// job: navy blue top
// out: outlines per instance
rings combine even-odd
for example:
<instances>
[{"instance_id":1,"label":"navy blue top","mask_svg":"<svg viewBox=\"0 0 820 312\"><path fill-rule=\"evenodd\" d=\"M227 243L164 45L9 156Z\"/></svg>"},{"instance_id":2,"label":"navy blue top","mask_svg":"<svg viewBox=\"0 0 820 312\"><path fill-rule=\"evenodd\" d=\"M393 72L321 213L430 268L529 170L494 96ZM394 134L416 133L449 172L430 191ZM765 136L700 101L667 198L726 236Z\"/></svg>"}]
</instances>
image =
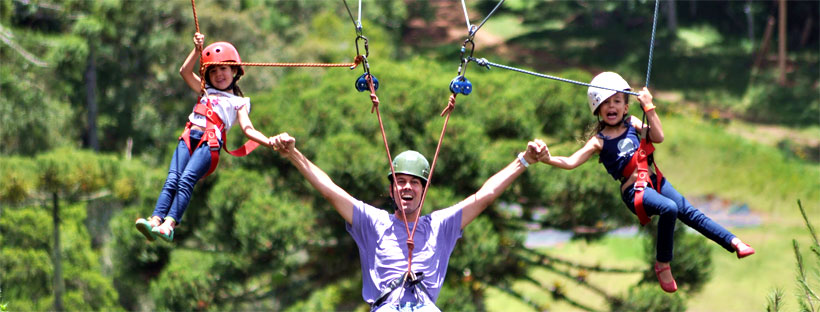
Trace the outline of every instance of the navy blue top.
<instances>
[{"instance_id":1,"label":"navy blue top","mask_svg":"<svg viewBox=\"0 0 820 312\"><path fill-rule=\"evenodd\" d=\"M599 156L599 162L603 164L609 174L616 180L621 179L623 170L629 162L634 153L638 148L640 144L640 139L637 131L627 119L624 123L627 128L620 136L613 138L606 137L600 132L596 135L603 140L603 146Z\"/></svg>"}]
</instances>

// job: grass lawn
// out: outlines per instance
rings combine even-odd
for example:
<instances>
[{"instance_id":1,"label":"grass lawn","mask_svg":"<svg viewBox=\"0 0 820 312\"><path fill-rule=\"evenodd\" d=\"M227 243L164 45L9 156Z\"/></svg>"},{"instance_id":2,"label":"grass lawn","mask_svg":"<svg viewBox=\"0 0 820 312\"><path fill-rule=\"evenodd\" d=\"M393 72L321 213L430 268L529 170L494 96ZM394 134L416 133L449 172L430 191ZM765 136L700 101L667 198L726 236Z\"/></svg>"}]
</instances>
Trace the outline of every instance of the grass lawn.
<instances>
[{"instance_id":1,"label":"grass lawn","mask_svg":"<svg viewBox=\"0 0 820 312\"><path fill-rule=\"evenodd\" d=\"M792 225L800 221L782 223L767 223L757 227L729 229L755 246L757 253L751 257L740 260L713 244L712 256L714 267L712 278L699 293L690 294L687 302L689 311L757 311L765 309L767 297L776 287L784 291L784 311L791 311L800 308L795 297L799 294L795 277L796 270L792 239L797 239L807 264L813 259L807 248L811 242L805 227ZM639 267L643 265L643 239L638 238L609 237L594 245L576 241L546 249L549 254L582 263L625 268ZM511 287L523 293L541 307L556 311L583 311L565 302L552 299L549 289L558 285L563 288L569 298L597 310L607 310L608 306L601 296L579 285L574 281L545 270L538 269L530 273L532 277L541 282L540 286L527 281L519 281ZM640 279L640 274L589 274L588 282L604 289L611 295L623 294L632 285ZM488 311L535 311L528 305L497 289L490 289L487 293L486 307ZM820 270L815 260L810 270ZM813 279L815 289L820 286L820 281ZM796 212L794 219L801 219Z\"/></svg>"}]
</instances>

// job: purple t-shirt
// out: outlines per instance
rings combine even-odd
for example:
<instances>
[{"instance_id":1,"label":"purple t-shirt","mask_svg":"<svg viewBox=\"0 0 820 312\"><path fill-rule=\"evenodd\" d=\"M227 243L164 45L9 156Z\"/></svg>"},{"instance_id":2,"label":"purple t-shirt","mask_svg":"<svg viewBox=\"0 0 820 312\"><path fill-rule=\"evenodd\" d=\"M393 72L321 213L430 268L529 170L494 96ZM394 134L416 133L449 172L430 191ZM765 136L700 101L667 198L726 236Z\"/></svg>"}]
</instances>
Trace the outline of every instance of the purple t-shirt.
<instances>
[{"instance_id":1,"label":"purple t-shirt","mask_svg":"<svg viewBox=\"0 0 820 312\"><path fill-rule=\"evenodd\" d=\"M362 296L367 303L372 304L380 295L382 290L390 281L403 275L407 269L407 259L408 249L406 243L408 235L404 222L398 219L394 215L360 201L354 205L353 216L353 224L346 224L346 228L358 245L363 281ZM414 237L415 248L413 253L412 272L424 272L423 284L432 298L432 304L436 301L445 277L450 256L458 239L462 236L461 224L462 212L459 208L451 207L435 211L428 215L421 216ZM417 302L416 296L426 299L425 294L415 294L409 288L400 301L396 297L402 292L399 288L384 302ZM409 223L411 232L414 223Z\"/></svg>"}]
</instances>

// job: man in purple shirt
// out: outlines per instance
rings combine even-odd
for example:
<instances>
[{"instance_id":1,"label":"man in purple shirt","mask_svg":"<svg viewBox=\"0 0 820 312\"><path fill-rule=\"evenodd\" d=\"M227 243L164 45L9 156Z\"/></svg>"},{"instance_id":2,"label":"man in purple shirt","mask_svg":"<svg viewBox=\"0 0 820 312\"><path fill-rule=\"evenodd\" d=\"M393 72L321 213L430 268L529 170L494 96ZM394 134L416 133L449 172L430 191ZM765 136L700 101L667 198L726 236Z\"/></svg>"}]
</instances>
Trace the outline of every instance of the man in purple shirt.
<instances>
[{"instance_id":1,"label":"man in purple shirt","mask_svg":"<svg viewBox=\"0 0 820 312\"><path fill-rule=\"evenodd\" d=\"M527 149L506 167L488 179L477 192L451 207L435 211L431 214L418 217L422 194L429 174L429 165L424 156L414 151L403 152L394 159L395 182L392 173L389 177L391 188L390 196L394 199L396 207L395 212L391 214L355 199L331 180L329 176L305 157L295 146L295 139L285 132L271 139L275 150L288 159L302 174L334 207L346 222L346 227L358 246L361 264L363 285L362 295L373 311L439 311L435 304L445 277L450 256L457 240L461 237L463 228L471 222L490 204L529 166L547 153L546 145L540 139L528 142ZM415 224L416 228L413 238L412 270L408 270L408 228L412 230Z\"/></svg>"}]
</instances>

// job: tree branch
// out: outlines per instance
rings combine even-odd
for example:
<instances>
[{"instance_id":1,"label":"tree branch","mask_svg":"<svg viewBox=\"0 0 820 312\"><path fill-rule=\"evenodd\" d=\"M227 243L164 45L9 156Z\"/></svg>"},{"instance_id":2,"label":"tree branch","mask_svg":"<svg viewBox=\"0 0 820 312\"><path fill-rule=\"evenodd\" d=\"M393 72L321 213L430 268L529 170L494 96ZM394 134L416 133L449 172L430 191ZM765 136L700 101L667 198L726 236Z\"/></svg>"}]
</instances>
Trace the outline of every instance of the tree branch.
<instances>
[{"instance_id":1,"label":"tree branch","mask_svg":"<svg viewBox=\"0 0 820 312\"><path fill-rule=\"evenodd\" d=\"M50 65L46 62L41 60L27 51L22 47L13 41L14 36L11 31L0 25L0 40L14 50L24 58L33 64L40 67L47 67Z\"/></svg>"}]
</instances>

